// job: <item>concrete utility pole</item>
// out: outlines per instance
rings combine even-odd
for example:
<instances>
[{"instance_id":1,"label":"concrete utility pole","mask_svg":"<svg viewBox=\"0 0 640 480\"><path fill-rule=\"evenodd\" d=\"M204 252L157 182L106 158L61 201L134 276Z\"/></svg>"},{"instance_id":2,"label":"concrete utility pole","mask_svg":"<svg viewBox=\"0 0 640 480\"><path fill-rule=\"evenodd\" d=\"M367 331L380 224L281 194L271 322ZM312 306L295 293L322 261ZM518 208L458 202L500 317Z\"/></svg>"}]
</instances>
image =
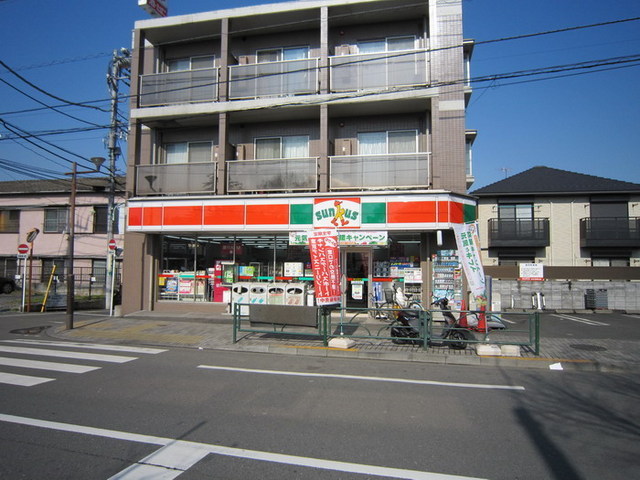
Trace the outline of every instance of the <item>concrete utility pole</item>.
<instances>
[{"instance_id":1,"label":"concrete utility pole","mask_svg":"<svg viewBox=\"0 0 640 480\"><path fill-rule=\"evenodd\" d=\"M121 127L118 117L118 104L119 82L124 79L130 79L130 68L131 58L130 53L125 47L119 50L114 50L107 74L107 84L109 89L111 101L111 115L110 128L107 140L107 145L109 160L109 191L107 217L107 246L112 241L114 233L113 228L115 213L115 188L116 166L117 157L122 153L116 142L121 132ZM105 308L109 309L110 314L113 310L113 277L115 273L115 251L107 248L105 287Z\"/></svg>"}]
</instances>

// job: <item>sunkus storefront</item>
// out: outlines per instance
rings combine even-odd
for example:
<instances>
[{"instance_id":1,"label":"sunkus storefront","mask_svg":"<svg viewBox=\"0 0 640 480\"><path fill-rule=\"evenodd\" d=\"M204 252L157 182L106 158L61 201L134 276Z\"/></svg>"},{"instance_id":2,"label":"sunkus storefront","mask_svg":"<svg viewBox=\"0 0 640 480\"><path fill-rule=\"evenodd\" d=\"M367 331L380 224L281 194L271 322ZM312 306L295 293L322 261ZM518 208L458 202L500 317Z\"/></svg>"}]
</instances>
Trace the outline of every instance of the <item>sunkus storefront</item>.
<instances>
[{"instance_id":1,"label":"sunkus storefront","mask_svg":"<svg viewBox=\"0 0 640 480\"><path fill-rule=\"evenodd\" d=\"M145 300L140 305L151 310L166 310L169 305L179 305L181 310L202 310L206 304L267 303L291 305L310 305L314 303L314 286L308 237L310 232L319 229L336 229L338 233L343 306L363 307L369 305L372 298L382 298L391 281L401 284L418 299L425 300L436 290L451 297L455 290L461 295L461 277L452 230L453 225L475 220L475 201L470 197L443 192L426 191L403 194L385 194L239 197L209 198L178 198L158 200L131 199L128 206L128 222L125 258L129 273L124 279L124 294L135 295L138 290Z\"/></svg>"}]
</instances>

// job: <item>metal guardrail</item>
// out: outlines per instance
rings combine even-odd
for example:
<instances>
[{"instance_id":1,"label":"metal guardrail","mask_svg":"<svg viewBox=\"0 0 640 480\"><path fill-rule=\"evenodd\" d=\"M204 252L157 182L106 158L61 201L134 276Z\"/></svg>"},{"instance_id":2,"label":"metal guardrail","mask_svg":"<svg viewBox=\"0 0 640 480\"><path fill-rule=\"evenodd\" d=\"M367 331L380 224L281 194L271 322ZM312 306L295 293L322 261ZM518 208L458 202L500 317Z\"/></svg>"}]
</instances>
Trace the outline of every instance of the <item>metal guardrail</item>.
<instances>
[{"instance_id":1,"label":"metal guardrail","mask_svg":"<svg viewBox=\"0 0 640 480\"><path fill-rule=\"evenodd\" d=\"M456 316L465 315L469 318L485 315L487 321L498 319L508 326L502 330L492 329L486 332L465 328L453 328L452 331L463 331L472 333L464 338L441 338L445 325L440 310L420 310L416 312L417 318L415 329L416 335L410 338L392 336L392 327L403 328L395 319L398 310L390 308L326 308L316 307L317 321L314 327L300 327L292 317L295 313L295 307L283 305L281 314L274 322L260 322L264 327L259 327L251 319L250 306L235 304L233 312L233 342L237 342L239 332L285 335L301 335L322 338L325 347L331 337L342 337L383 344L388 341L415 346L419 344L424 351L433 346L471 345L475 344L512 345L530 348L535 355L540 355L540 318L538 312L513 313L470 311L451 311Z\"/></svg>"}]
</instances>

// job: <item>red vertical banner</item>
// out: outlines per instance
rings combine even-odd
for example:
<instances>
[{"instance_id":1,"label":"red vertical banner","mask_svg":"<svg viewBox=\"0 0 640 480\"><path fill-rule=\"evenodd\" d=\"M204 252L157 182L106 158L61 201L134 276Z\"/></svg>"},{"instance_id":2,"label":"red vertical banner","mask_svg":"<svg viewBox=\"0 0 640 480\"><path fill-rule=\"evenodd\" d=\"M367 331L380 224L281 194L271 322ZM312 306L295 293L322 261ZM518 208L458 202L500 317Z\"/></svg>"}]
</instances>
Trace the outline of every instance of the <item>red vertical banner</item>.
<instances>
[{"instance_id":1,"label":"red vertical banner","mask_svg":"<svg viewBox=\"0 0 640 480\"><path fill-rule=\"evenodd\" d=\"M315 296L317 305L322 305L339 304L341 300L339 254L339 248L337 231L333 230L318 230L309 232L309 244L314 280Z\"/></svg>"}]
</instances>

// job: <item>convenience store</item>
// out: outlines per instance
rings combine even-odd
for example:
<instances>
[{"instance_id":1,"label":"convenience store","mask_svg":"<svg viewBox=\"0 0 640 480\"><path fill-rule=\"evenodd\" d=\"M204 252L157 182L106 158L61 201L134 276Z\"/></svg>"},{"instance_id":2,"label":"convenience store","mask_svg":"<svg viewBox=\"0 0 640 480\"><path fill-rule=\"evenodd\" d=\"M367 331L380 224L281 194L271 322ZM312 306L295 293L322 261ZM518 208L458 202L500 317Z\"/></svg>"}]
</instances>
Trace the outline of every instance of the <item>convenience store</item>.
<instances>
[{"instance_id":1,"label":"convenience store","mask_svg":"<svg viewBox=\"0 0 640 480\"><path fill-rule=\"evenodd\" d=\"M130 199L128 210L128 228L129 238L145 245L146 254L140 264L141 284L148 283L149 309L160 311L206 311L206 305L238 303L272 303L294 305L313 304L313 280L307 238L308 231L319 228L336 228L339 234L342 278L342 306L367 307L372 295L380 298L393 281L404 284L405 290L423 301L430 298L432 290L462 299L460 269L455 258L455 241L451 229L452 225L475 220L475 201L469 197L445 192L424 191L388 194L285 196L214 198Z\"/></svg>"}]
</instances>

